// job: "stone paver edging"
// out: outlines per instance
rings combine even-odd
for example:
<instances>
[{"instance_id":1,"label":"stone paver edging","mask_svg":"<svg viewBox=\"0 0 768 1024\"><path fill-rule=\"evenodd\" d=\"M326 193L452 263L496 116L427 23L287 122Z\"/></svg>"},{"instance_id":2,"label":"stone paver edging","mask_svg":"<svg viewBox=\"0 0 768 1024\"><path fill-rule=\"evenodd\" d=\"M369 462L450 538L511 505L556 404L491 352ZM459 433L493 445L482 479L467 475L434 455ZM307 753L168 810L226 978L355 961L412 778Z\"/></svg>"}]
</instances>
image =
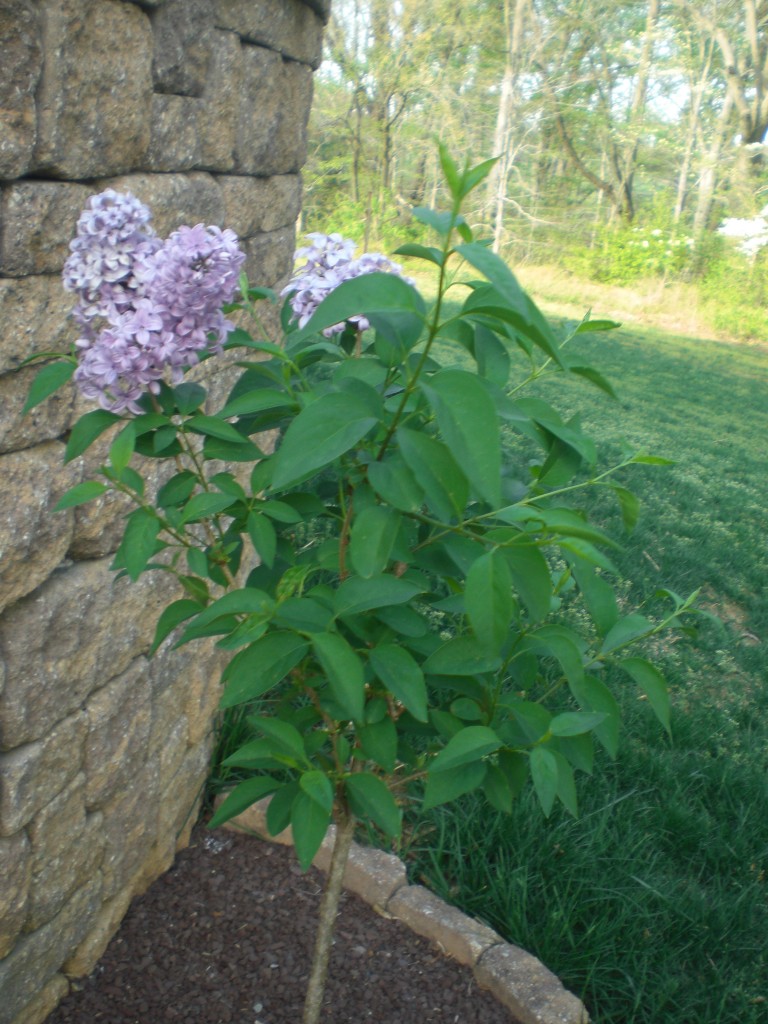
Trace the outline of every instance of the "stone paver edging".
<instances>
[{"instance_id":1,"label":"stone paver edging","mask_svg":"<svg viewBox=\"0 0 768 1024\"><path fill-rule=\"evenodd\" d=\"M394 855L353 843L344 877L344 887L359 896L381 915L399 920L417 934L428 939L461 964L471 967L479 985L492 992L499 1001L510 1010L519 1024L590 1024L587 1011L579 999L564 988L559 979L531 954L506 942L493 930L446 903L422 886L408 884L404 863ZM274 837L270 836L266 824L266 809L270 798L265 798L223 826L283 845L292 845L291 828ZM329 868L335 830L332 825L312 864L325 872Z\"/></svg>"}]
</instances>

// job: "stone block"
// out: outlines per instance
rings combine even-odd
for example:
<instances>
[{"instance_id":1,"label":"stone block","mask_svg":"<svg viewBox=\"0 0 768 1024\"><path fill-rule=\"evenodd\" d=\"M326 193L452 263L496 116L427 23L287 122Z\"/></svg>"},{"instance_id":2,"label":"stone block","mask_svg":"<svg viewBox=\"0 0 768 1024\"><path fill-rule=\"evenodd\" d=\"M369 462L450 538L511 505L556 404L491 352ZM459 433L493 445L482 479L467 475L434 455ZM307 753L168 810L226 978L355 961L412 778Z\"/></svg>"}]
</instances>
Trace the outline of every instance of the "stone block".
<instances>
[{"instance_id":1,"label":"stone block","mask_svg":"<svg viewBox=\"0 0 768 1024\"><path fill-rule=\"evenodd\" d=\"M127 912L134 894L131 886L110 899L106 900L91 921L88 934L61 967L68 977L81 978L90 973L106 950Z\"/></svg>"},{"instance_id":2,"label":"stone block","mask_svg":"<svg viewBox=\"0 0 768 1024\"><path fill-rule=\"evenodd\" d=\"M223 176L218 179L224 202L224 223L243 238L286 227L293 227L299 214L301 198L301 180L299 175L280 175L269 178L258 178L247 176Z\"/></svg>"},{"instance_id":3,"label":"stone block","mask_svg":"<svg viewBox=\"0 0 768 1024\"><path fill-rule=\"evenodd\" d=\"M196 821L208 773L210 758L210 743L203 743L188 750L176 774L170 779L163 779L162 798L160 802L157 833L160 837L173 837L176 845L180 837L189 832Z\"/></svg>"},{"instance_id":4,"label":"stone block","mask_svg":"<svg viewBox=\"0 0 768 1024\"><path fill-rule=\"evenodd\" d=\"M292 226L242 240L241 245L247 256L245 267L249 280L255 284L271 287L277 290L286 282L293 268L294 260L295 232Z\"/></svg>"},{"instance_id":5,"label":"stone block","mask_svg":"<svg viewBox=\"0 0 768 1024\"><path fill-rule=\"evenodd\" d=\"M222 692L220 676L229 658L228 653L216 650L211 643L201 650L197 645L202 641L197 641L189 648L199 655L184 672L181 691L178 695L179 706L183 711L187 724L188 742L192 745L196 745L204 741L211 735Z\"/></svg>"},{"instance_id":6,"label":"stone block","mask_svg":"<svg viewBox=\"0 0 768 1024\"><path fill-rule=\"evenodd\" d=\"M97 190L108 188L131 193L150 207L152 214L152 225L158 234L165 237L181 225L212 224L223 226L224 208L221 192L214 178L207 173L196 172L188 174L148 174L140 173L101 180L97 184Z\"/></svg>"},{"instance_id":7,"label":"stone block","mask_svg":"<svg viewBox=\"0 0 768 1024\"><path fill-rule=\"evenodd\" d=\"M138 658L127 670L90 695L84 709L88 723L84 762L87 779L85 791L85 802L89 810L101 805L112 796L128 777L141 769L146 759L152 712L150 683L146 659Z\"/></svg>"},{"instance_id":8,"label":"stone block","mask_svg":"<svg viewBox=\"0 0 768 1024\"><path fill-rule=\"evenodd\" d=\"M88 187L73 183L37 181L26 180L2 188L0 219L0 277L17 277L30 275L59 274L69 254L69 244L75 233L78 218L91 192ZM73 297L67 294L68 305L72 305Z\"/></svg>"},{"instance_id":9,"label":"stone block","mask_svg":"<svg viewBox=\"0 0 768 1024\"><path fill-rule=\"evenodd\" d=\"M61 974L55 974L32 1000L26 1006L20 1015L15 1018L12 1024L43 1024L59 1003L69 991L69 981Z\"/></svg>"},{"instance_id":10,"label":"stone block","mask_svg":"<svg viewBox=\"0 0 768 1024\"><path fill-rule=\"evenodd\" d=\"M262 0L258 4L248 0L215 0L215 18L218 26L238 33L243 39L277 51L284 56L317 68L322 60L322 21L313 10L300 0Z\"/></svg>"},{"instance_id":11,"label":"stone block","mask_svg":"<svg viewBox=\"0 0 768 1024\"><path fill-rule=\"evenodd\" d=\"M33 856L33 873L25 930L33 931L52 919L63 907L73 892L86 883L94 874L102 858L103 842L101 834L102 819L100 814L85 816L85 776L81 772L64 790L41 810L28 827Z\"/></svg>"},{"instance_id":12,"label":"stone block","mask_svg":"<svg viewBox=\"0 0 768 1024\"><path fill-rule=\"evenodd\" d=\"M228 172L234 168L237 137L237 120L242 72L242 48L239 38L231 32L215 31L212 37L211 71L203 95L202 109L199 115L200 143L200 166L205 169L220 172Z\"/></svg>"},{"instance_id":13,"label":"stone block","mask_svg":"<svg viewBox=\"0 0 768 1024\"><path fill-rule=\"evenodd\" d=\"M331 9L331 0L303 0L303 2L320 16L324 23L326 24L330 17Z\"/></svg>"},{"instance_id":14,"label":"stone block","mask_svg":"<svg viewBox=\"0 0 768 1024\"><path fill-rule=\"evenodd\" d=\"M344 886L365 900L369 905L383 910L395 894L408 884L405 867L398 857L381 850L363 847L353 842L344 876Z\"/></svg>"},{"instance_id":15,"label":"stone block","mask_svg":"<svg viewBox=\"0 0 768 1024\"><path fill-rule=\"evenodd\" d=\"M237 136L236 171L240 173L266 176L297 172L304 162L306 151L306 127L312 95L312 74L309 67L293 62L284 62L278 53L254 45L244 44L242 48L242 71Z\"/></svg>"},{"instance_id":16,"label":"stone block","mask_svg":"<svg viewBox=\"0 0 768 1024\"><path fill-rule=\"evenodd\" d=\"M64 492L80 480L81 467L74 462L62 467L62 445L57 442L48 442L28 451L0 455L0 478L4 481L0 495L0 573L3 583L0 593L0 612L35 589L57 568L68 549L73 533L73 513L69 509L55 514L51 511Z\"/></svg>"},{"instance_id":17,"label":"stone block","mask_svg":"<svg viewBox=\"0 0 768 1024\"><path fill-rule=\"evenodd\" d=\"M8 678L14 680L13 688L7 685L0 696L0 750L37 740L63 718L81 706L89 694L125 670L136 657L149 651L159 614L178 594L175 582L166 574L147 574L135 582L114 576L109 567L110 559L75 564L58 570L38 589L8 609L0 620L0 651Z\"/></svg>"},{"instance_id":18,"label":"stone block","mask_svg":"<svg viewBox=\"0 0 768 1024\"><path fill-rule=\"evenodd\" d=\"M42 68L43 57L42 31L37 4L32 0L0 0L0 50L3 68L0 78L0 179L12 179L26 174L31 166L37 133L35 94Z\"/></svg>"},{"instance_id":19,"label":"stone block","mask_svg":"<svg viewBox=\"0 0 768 1024\"><path fill-rule=\"evenodd\" d=\"M101 878L98 874L75 894L55 918L38 930L22 937L8 956L0 962L0 1004L3 1008L4 1020L13 1022L20 1017L22 1021L27 1021L26 1007L43 992L62 964L88 933L89 924L100 905Z\"/></svg>"},{"instance_id":20,"label":"stone block","mask_svg":"<svg viewBox=\"0 0 768 1024\"><path fill-rule=\"evenodd\" d=\"M248 833L277 843L281 845L293 846L292 830L290 826L275 836L271 836L268 830L266 820L266 812L269 805L270 796L258 801L243 812L230 820L224 827L237 831ZM224 796L216 801L217 806L223 801Z\"/></svg>"},{"instance_id":21,"label":"stone block","mask_svg":"<svg viewBox=\"0 0 768 1024\"><path fill-rule=\"evenodd\" d=\"M167 0L162 6L151 13L151 23L154 42L152 65L153 90L157 93L196 97L201 95L210 73L211 51L211 38L213 30L213 13L210 0Z\"/></svg>"},{"instance_id":22,"label":"stone block","mask_svg":"<svg viewBox=\"0 0 768 1024\"><path fill-rule=\"evenodd\" d=\"M478 985L491 991L499 1001L510 1009L520 1024L588 1024L589 1018L581 1001L565 989L560 980L532 955L517 947L507 944L500 944L492 947L483 954L473 969Z\"/></svg>"},{"instance_id":23,"label":"stone block","mask_svg":"<svg viewBox=\"0 0 768 1024\"><path fill-rule=\"evenodd\" d=\"M136 876L141 874L157 843L157 826L162 786L157 763L149 761L140 771L124 775L122 786L110 800L102 806L103 819L104 855L102 863L103 886L102 893L105 900L111 899L126 888ZM163 791L163 800L167 799L167 794Z\"/></svg>"},{"instance_id":24,"label":"stone block","mask_svg":"<svg viewBox=\"0 0 768 1024\"><path fill-rule=\"evenodd\" d=\"M83 766L85 737L87 728L85 714L79 710L62 721L41 740L21 746L6 753L0 753L0 835L11 836L27 824L77 776Z\"/></svg>"},{"instance_id":25,"label":"stone block","mask_svg":"<svg viewBox=\"0 0 768 1024\"><path fill-rule=\"evenodd\" d=\"M473 966L485 951L502 941L501 937L491 928L471 918L442 900L422 886L408 886L398 890L386 905L386 911L407 925L411 930L435 943L448 954L463 964Z\"/></svg>"},{"instance_id":26,"label":"stone block","mask_svg":"<svg viewBox=\"0 0 768 1024\"><path fill-rule=\"evenodd\" d=\"M154 172L178 172L192 169L201 166L201 141L199 124L203 101L191 96L156 94L152 96L152 134L146 164L147 169Z\"/></svg>"},{"instance_id":27,"label":"stone block","mask_svg":"<svg viewBox=\"0 0 768 1024\"><path fill-rule=\"evenodd\" d=\"M0 374L15 369L29 356L44 352L55 351L68 352L78 333L75 324L68 318L73 304L73 297L63 289L59 274L48 276L30 276L23 279L0 277L0 323L2 327L0 334ZM20 381L15 385L26 396L24 383ZM35 374L36 369L24 372Z\"/></svg>"},{"instance_id":28,"label":"stone block","mask_svg":"<svg viewBox=\"0 0 768 1024\"><path fill-rule=\"evenodd\" d=\"M9 838L0 839L0 878L2 882L0 889L0 960L9 953L24 924L32 870L32 858L29 840L22 830Z\"/></svg>"},{"instance_id":29,"label":"stone block","mask_svg":"<svg viewBox=\"0 0 768 1024\"><path fill-rule=\"evenodd\" d=\"M16 372L7 373L0 376L0 454L4 454L29 449L41 442L50 441L61 436L71 424L75 407L76 395L74 386L68 383L28 413L23 412L29 389L40 367L30 366Z\"/></svg>"},{"instance_id":30,"label":"stone block","mask_svg":"<svg viewBox=\"0 0 768 1024\"><path fill-rule=\"evenodd\" d=\"M45 23L45 47L43 71L38 91L38 134L33 169L46 175L80 180L101 175L122 173L143 165L149 145L152 89L151 68L153 40L148 16L138 6L115 0L40 0Z\"/></svg>"}]
</instances>

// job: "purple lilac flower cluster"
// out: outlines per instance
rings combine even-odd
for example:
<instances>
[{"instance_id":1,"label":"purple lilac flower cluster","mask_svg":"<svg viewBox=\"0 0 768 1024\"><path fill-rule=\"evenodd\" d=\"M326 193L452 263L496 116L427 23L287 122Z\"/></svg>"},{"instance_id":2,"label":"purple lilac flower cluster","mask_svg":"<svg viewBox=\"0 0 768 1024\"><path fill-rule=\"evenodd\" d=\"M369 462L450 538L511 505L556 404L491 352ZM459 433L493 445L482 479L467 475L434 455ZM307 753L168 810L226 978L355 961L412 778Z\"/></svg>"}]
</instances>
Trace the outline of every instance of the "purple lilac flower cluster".
<instances>
[{"instance_id":1,"label":"purple lilac flower cluster","mask_svg":"<svg viewBox=\"0 0 768 1024\"><path fill-rule=\"evenodd\" d=\"M151 212L136 197L109 189L90 199L78 222L76 238L70 244L71 253L63 270L63 286L78 297L73 313L82 330L76 343L81 359L74 376L82 394L114 412L142 412L137 402L145 391L157 393L162 378L178 384L185 369L196 364L202 352L219 352L232 326L221 313L221 306L233 299L244 257L234 232L211 226L180 227L163 242L150 226Z\"/></svg>"},{"instance_id":2,"label":"purple lilac flower cluster","mask_svg":"<svg viewBox=\"0 0 768 1024\"><path fill-rule=\"evenodd\" d=\"M339 234L310 233L305 235L313 244L297 249L295 259L306 259L306 263L298 270L281 294L291 295L290 304L293 311L293 320L297 321L300 328L304 327L322 301L342 282L375 272L392 273L402 277L402 267L379 253L366 253L354 259L355 242L344 238ZM371 326L365 315L357 315L348 319L362 332ZM329 337L342 332L347 322L341 322L325 329L323 335ZM413 283L409 278L403 277L408 283Z\"/></svg>"}]
</instances>

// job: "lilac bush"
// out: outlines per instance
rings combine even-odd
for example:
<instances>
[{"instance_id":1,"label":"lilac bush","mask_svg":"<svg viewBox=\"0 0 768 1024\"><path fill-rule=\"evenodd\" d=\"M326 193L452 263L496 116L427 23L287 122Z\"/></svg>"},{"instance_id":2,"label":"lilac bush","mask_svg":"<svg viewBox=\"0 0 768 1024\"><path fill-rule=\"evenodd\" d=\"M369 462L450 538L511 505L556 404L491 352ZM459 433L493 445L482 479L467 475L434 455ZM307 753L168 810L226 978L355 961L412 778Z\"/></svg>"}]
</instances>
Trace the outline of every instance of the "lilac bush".
<instances>
[{"instance_id":1,"label":"lilac bush","mask_svg":"<svg viewBox=\"0 0 768 1024\"><path fill-rule=\"evenodd\" d=\"M413 215L437 231L438 246L406 245L398 252L437 268L435 299L430 305L386 256L354 256L354 244L338 235L313 235L298 256L306 261L288 285L282 344L239 330L231 335L219 306L232 301L243 256L232 232L196 225L160 241L150 229L148 211L132 197L104 192L84 212L65 272L65 286L77 296L79 388L104 406L81 416L67 439L66 460L80 457L104 432L117 427L98 479L77 483L56 506L69 509L116 490L134 502L112 567L136 581L145 571L172 572L181 590L158 620L153 651L178 629L177 646L208 636L231 656L222 676L222 709L251 707L244 744L223 762L245 773L209 823L218 825L268 795L267 825L273 835L291 825L299 863L307 869L333 821L337 829L302 1022L317 1024L343 874L357 821L365 821L398 843L403 804L414 799L426 810L475 792L504 813L530 781L546 816L557 801L577 814L576 776L592 772L596 743L614 757L619 741L619 708L611 688L636 685L665 729L670 730L670 707L665 681L652 662L627 652L637 642L650 642L690 612L692 600L661 591L670 607L641 612L625 608L611 581L616 572L607 553L617 542L583 512L578 495L596 488L613 493L629 530L638 518L637 501L617 477L631 465L664 462L641 452L598 471L596 447L577 417L563 418L547 401L521 392L544 375L573 374L612 394L610 384L578 356L578 335L617 326L587 317L561 340L503 262L474 232L461 214L462 202L489 174L493 161L460 170L442 148L441 159L452 201L450 211L417 208ZM223 344L251 355L222 407L212 411L204 386L180 381L186 367ZM25 407L31 409L69 379L76 363L69 356L42 368ZM172 474L154 494L133 456L171 461ZM457 266L473 268L462 303L445 304ZM265 291L243 284L235 307L247 312ZM222 470L222 464L252 464L250 475ZM258 447L264 435L280 438L273 451Z\"/></svg>"}]
</instances>

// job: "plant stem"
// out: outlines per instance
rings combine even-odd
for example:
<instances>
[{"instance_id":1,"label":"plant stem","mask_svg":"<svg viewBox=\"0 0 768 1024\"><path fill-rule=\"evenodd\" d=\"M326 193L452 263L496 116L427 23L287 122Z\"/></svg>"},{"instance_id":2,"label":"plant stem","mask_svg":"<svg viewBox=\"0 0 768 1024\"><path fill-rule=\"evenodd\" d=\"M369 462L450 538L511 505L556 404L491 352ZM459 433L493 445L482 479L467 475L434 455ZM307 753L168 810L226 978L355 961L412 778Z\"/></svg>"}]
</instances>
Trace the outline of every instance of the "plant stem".
<instances>
[{"instance_id":1,"label":"plant stem","mask_svg":"<svg viewBox=\"0 0 768 1024\"><path fill-rule=\"evenodd\" d=\"M355 825L354 816L345 808L340 808L336 815L336 833L329 871L321 903L310 976L305 999L302 1024L319 1024L334 930L341 894L344 872L350 851Z\"/></svg>"}]
</instances>

